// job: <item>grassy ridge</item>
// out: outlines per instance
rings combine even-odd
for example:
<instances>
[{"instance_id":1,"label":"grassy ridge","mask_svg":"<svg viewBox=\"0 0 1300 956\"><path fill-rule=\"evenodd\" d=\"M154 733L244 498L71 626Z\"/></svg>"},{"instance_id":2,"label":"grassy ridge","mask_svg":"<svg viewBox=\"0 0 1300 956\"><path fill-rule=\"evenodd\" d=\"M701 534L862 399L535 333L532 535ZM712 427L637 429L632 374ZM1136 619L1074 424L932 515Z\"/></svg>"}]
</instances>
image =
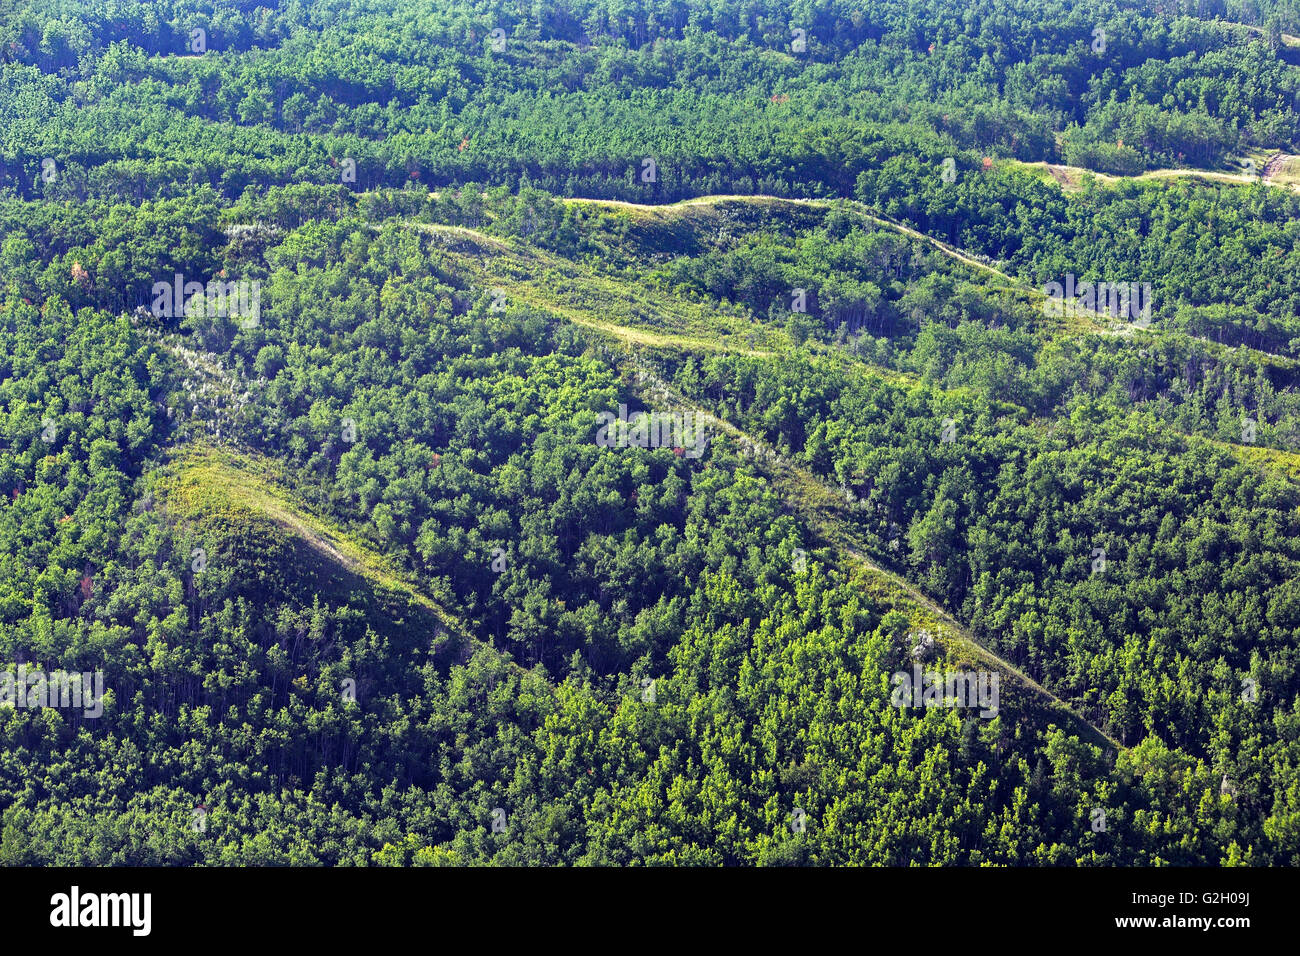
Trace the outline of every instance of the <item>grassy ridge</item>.
<instances>
[{"instance_id":1,"label":"grassy ridge","mask_svg":"<svg viewBox=\"0 0 1300 956\"><path fill-rule=\"evenodd\" d=\"M383 557L330 523L294 502L275 463L257 456L189 445L155 477L158 497L170 518L178 524L191 526L206 542L210 537L218 553L230 555L246 573L249 569L287 589L322 593L345 601L373 606L395 623L411 622L437 635L436 653L447 658L463 650L473 639L459 621L393 568Z\"/></svg>"},{"instance_id":2,"label":"grassy ridge","mask_svg":"<svg viewBox=\"0 0 1300 956\"><path fill-rule=\"evenodd\" d=\"M978 642L963 625L907 581L869 557L867 544L854 530L852 516L842 496L807 470L780 456L732 424L674 394L639 362L638 349L670 354L727 351L770 358L771 353L739 347L732 326L719 321L715 312L656 290L598 276L568 260L517 243L506 246L485 236L473 254L452 253L478 282L505 289L508 296L546 310L618 342L627 350L625 361L641 369L638 392L657 407L691 408L753 459L778 490L790 510L805 521L829 551L830 562L853 572L856 583L885 608L903 611L917 628L933 633L949 666L989 667L1003 674L1011 707L1038 712L1045 722L1062 724L1100 748L1123 749L1120 744L1077 714L1064 702ZM695 228L712 226L717 201L708 200L676 204L671 210L628 206L631 215L642 222L643 237L664 223ZM918 387L911 375L850 360L841 350L809 343L827 358L857 373L878 376L905 387ZM747 328L765 343L782 341L783 349L791 347L785 331L751 318ZM674 332L650 331L640 324L649 316ZM762 207L786 204L779 200L759 200ZM455 235L464 238L473 231L458 228ZM693 221L698 212L706 218L703 226ZM421 227L437 233L439 227Z\"/></svg>"}]
</instances>

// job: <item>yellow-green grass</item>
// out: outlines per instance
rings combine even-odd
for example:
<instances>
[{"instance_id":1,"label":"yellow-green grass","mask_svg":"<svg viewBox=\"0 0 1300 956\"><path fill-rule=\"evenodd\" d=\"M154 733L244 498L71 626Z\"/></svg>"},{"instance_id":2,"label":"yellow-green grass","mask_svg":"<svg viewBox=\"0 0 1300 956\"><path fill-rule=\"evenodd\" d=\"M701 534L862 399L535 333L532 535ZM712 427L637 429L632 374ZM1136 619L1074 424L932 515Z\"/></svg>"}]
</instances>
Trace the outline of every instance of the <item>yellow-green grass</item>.
<instances>
[{"instance_id":1,"label":"yellow-green grass","mask_svg":"<svg viewBox=\"0 0 1300 956\"><path fill-rule=\"evenodd\" d=\"M1298 181L1292 174L1262 178L1269 160L1273 154L1260 150L1250 150L1226 169L1173 168L1159 168L1132 175L1110 174L1070 165L1010 160L1002 161L1005 167L1021 170L1042 181L1056 183L1066 192L1081 192L1089 181L1108 186L1128 180L1162 180L1188 178L1209 182L1242 185L1261 183L1277 186L1289 186ZM1254 162L1256 173L1252 175L1245 165L1247 160Z\"/></svg>"},{"instance_id":2,"label":"yellow-green grass","mask_svg":"<svg viewBox=\"0 0 1300 956\"><path fill-rule=\"evenodd\" d=\"M1262 446L1232 444L1219 442L1216 444L1225 445L1241 461L1281 473L1300 484L1300 454Z\"/></svg>"},{"instance_id":3,"label":"yellow-green grass","mask_svg":"<svg viewBox=\"0 0 1300 956\"><path fill-rule=\"evenodd\" d=\"M221 559L237 562L242 576L270 586L334 596L342 599L375 604L394 624L416 623L429 633L436 650L447 653L471 637L458 621L390 565L385 558L326 519L307 510L294 500L282 467L262 457L199 446L187 446L155 476L155 493L162 509L171 522L192 532L197 545L208 551L208 568L219 573Z\"/></svg>"},{"instance_id":4,"label":"yellow-green grass","mask_svg":"<svg viewBox=\"0 0 1300 956\"><path fill-rule=\"evenodd\" d=\"M529 304L628 345L680 352L726 352L756 358L775 358L793 349L787 332L757 318L722 316L706 304L683 299L664 289L624 282L594 274L570 262L526 248L512 246L505 248L483 245L483 256L465 258L461 263L483 287L495 286L505 291L507 300ZM911 373L863 363L840 349L810 341L805 347L823 357L900 386L913 386L918 379ZM655 316L660 325L649 329L625 320L627 316ZM539 266L547 268L547 277L533 278L533 273ZM562 270L566 280L557 282L550 278ZM965 391L960 389L949 392L955 395Z\"/></svg>"},{"instance_id":5,"label":"yellow-green grass","mask_svg":"<svg viewBox=\"0 0 1300 956\"><path fill-rule=\"evenodd\" d=\"M524 303L558 313L570 321L628 342L653 347L679 347L768 357L790 346L785 332L754 322L738 310L723 311L706 302L672 295L653 288L600 275L572 261L517 242L507 243L468 229L421 224L417 227L428 233L472 241L449 246L445 253L467 272L482 289L501 288L508 302Z\"/></svg>"}]
</instances>

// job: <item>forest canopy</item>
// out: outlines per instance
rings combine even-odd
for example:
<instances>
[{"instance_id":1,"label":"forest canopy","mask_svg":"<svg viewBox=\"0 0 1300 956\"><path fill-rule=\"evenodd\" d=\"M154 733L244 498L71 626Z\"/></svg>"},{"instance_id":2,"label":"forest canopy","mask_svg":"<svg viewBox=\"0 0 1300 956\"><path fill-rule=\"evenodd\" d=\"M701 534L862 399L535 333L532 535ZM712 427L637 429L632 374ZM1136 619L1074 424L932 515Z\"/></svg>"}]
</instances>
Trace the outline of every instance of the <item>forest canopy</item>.
<instances>
[{"instance_id":1,"label":"forest canopy","mask_svg":"<svg viewBox=\"0 0 1300 956\"><path fill-rule=\"evenodd\" d=\"M48 687L0 708L0 862L11 865L1297 865L1300 861L1300 203L1288 165L1300 151L1300 8L1288 0L818 2L641 0L153 3L15 0L0 18L0 673L100 675L96 706L57 706ZM1079 283L1148 286L1149 315L1047 307L1045 289ZM965 679L982 694L936 707L920 687Z\"/></svg>"}]
</instances>

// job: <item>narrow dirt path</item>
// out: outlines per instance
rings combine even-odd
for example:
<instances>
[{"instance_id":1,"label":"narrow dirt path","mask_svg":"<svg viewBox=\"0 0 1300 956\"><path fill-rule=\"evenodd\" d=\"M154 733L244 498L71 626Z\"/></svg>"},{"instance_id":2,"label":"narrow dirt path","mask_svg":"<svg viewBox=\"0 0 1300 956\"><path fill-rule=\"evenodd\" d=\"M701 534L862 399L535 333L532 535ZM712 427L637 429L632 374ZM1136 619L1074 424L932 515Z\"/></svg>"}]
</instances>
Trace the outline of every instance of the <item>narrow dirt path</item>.
<instances>
[{"instance_id":1,"label":"narrow dirt path","mask_svg":"<svg viewBox=\"0 0 1300 956\"><path fill-rule=\"evenodd\" d=\"M1078 191L1084 177L1093 177L1098 181L1109 185L1126 180L1148 180L1186 178L1204 179L1208 181L1247 185L1257 182L1258 178L1244 169L1241 173L1183 167L1157 168L1130 175L1104 173L1083 167L1037 161L1033 162L1017 162L1018 167L1029 169L1043 169L1060 185L1068 191Z\"/></svg>"}]
</instances>

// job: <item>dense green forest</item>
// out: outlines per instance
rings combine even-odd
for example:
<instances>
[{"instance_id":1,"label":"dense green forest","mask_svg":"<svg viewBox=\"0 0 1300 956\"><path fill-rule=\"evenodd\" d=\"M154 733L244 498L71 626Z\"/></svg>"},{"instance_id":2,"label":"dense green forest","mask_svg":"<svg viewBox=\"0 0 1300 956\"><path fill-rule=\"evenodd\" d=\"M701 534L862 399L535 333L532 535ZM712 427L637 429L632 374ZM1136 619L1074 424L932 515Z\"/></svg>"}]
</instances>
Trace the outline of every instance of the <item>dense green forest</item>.
<instances>
[{"instance_id":1,"label":"dense green forest","mask_svg":"<svg viewBox=\"0 0 1300 956\"><path fill-rule=\"evenodd\" d=\"M102 710L0 701L0 863L47 864L596 865L1300 865L1300 195L1284 172L1300 141L1300 4L1262 0L1138 2L751 0L261 0L257 2L0 0L0 671L102 673ZM1001 697L982 707L899 705L900 674L991 673ZM1143 321L1098 307L1052 311L1045 289L1077 282L1150 285ZM617 416L705 423L707 442L658 431L607 448L597 430Z\"/></svg>"}]
</instances>

